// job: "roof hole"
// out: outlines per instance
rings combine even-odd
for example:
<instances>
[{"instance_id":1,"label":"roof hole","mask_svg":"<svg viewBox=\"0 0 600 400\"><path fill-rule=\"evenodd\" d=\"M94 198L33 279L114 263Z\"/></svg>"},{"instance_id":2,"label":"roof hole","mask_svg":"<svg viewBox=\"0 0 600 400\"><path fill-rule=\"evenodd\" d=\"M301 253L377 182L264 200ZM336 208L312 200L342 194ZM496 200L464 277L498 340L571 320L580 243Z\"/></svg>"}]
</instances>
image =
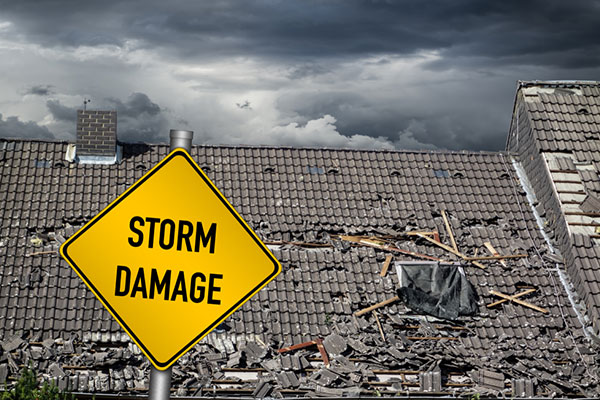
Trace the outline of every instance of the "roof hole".
<instances>
[{"instance_id":1,"label":"roof hole","mask_svg":"<svg viewBox=\"0 0 600 400\"><path fill-rule=\"evenodd\" d=\"M325 172L325 170L323 168L314 166L307 166L307 170L309 174L324 174Z\"/></svg>"},{"instance_id":2,"label":"roof hole","mask_svg":"<svg viewBox=\"0 0 600 400\"><path fill-rule=\"evenodd\" d=\"M586 115L590 114L589 110L586 108L581 108L577 110L577 114L582 115Z\"/></svg>"},{"instance_id":3,"label":"roof hole","mask_svg":"<svg viewBox=\"0 0 600 400\"><path fill-rule=\"evenodd\" d=\"M272 173L276 172L276 171L275 167L271 166L268 166L263 169L263 172L268 173Z\"/></svg>"},{"instance_id":4,"label":"roof hole","mask_svg":"<svg viewBox=\"0 0 600 400\"><path fill-rule=\"evenodd\" d=\"M443 177L445 178L450 176L449 171L444 169L434 169L434 176L437 177Z\"/></svg>"},{"instance_id":5,"label":"roof hole","mask_svg":"<svg viewBox=\"0 0 600 400\"><path fill-rule=\"evenodd\" d=\"M136 171L137 170L145 170L146 168L147 167L143 164L138 164L134 167Z\"/></svg>"},{"instance_id":6,"label":"roof hole","mask_svg":"<svg viewBox=\"0 0 600 400\"><path fill-rule=\"evenodd\" d=\"M397 170L392 170L390 174L390 176L400 176L401 174L401 172Z\"/></svg>"},{"instance_id":7,"label":"roof hole","mask_svg":"<svg viewBox=\"0 0 600 400\"><path fill-rule=\"evenodd\" d=\"M35 164L34 164L36 168L47 168L51 166L51 165L50 161L46 160L35 159Z\"/></svg>"},{"instance_id":8,"label":"roof hole","mask_svg":"<svg viewBox=\"0 0 600 400\"><path fill-rule=\"evenodd\" d=\"M458 171L459 172L455 172L453 175L454 178L464 178L464 174L463 173Z\"/></svg>"},{"instance_id":9,"label":"roof hole","mask_svg":"<svg viewBox=\"0 0 600 400\"><path fill-rule=\"evenodd\" d=\"M335 168L331 168L327 170L327 174L335 175L339 174L339 169Z\"/></svg>"}]
</instances>

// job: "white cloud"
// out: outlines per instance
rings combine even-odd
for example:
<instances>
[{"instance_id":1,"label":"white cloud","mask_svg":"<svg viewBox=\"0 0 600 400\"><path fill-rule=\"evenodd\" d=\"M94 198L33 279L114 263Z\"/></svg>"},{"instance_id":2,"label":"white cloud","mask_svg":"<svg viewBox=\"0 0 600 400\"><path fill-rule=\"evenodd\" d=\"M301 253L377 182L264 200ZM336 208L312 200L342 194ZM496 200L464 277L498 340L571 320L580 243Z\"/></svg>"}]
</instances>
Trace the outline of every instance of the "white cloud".
<instances>
[{"instance_id":1,"label":"white cloud","mask_svg":"<svg viewBox=\"0 0 600 400\"><path fill-rule=\"evenodd\" d=\"M268 144L299 146L305 145L309 142L311 146L323 147L369 149L393 149L395 145L385 138L377 137L376 138L358 134L347 136L340 134L335 126L336 120L332 115L325 115L318 119L308 121L305 125L301 126L295 122L284 126L279 126L272 128L267 136L271 142Z\"/></svg>"}]
</instances>

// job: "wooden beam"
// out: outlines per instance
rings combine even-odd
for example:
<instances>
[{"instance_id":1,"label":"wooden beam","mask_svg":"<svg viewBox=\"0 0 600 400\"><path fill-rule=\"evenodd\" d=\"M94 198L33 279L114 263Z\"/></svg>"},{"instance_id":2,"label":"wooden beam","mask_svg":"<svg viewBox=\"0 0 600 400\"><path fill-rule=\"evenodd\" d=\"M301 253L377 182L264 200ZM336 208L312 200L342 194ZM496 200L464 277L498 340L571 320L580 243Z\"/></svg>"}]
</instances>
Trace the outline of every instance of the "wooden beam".
<instances>
[{"instance_id":1,"label":"wooden beam","mask_svg":"<svg viewBox=\"0 0 600 400\"><path fill-rule=\"evenodd\" d=\"M337 237L341 240L348 241L362 245L368 246L387 251L397 252L403 254L412 256L418 258L426 259L434 261L443 262L447 262L447 261L434 257L398 248L382 240L378 240L373 238L368 238L357 236L338 235Z\"/></svg>"},{"instance_id":2,"label":"wooden beam","mask_svg":"<svg viewBox=\"0 0 600 400\"><path fill-rule=\"evenodd\" d=\"M386 340L383 329L378 317L377 311L374 310L372 311L377 325L383 341L385 342Z\"/></svg>"},{"instance_id":3,"label":"wooden beam","mask_svg":"<svg viewBox=\"0 0 600 400\"><path fill-rule=\"evenodd\" d=\"M354 313L355 316L359 316L390 304L400 300L400 299L397 295L393 297L388 299L381 302L375 304L364 309L358 311Z\"/></svg>"},{"instance_id":4,"label":"wooden beam","mask_svg":"<svg viewBox=\"0 0 600 400\"><path fill-rule=\"evenodd\" d=\"M282 353L286 352L300 349L312 346L312 345L316 345L326 366L330 365L327 353L323 345L323 340L319 338L311 341L298 344L279 349L277 353Z\"/></svg>"},{"instance_id":5,"label":"wooden beam","mask_svg":"<svg viewBox=\"0 0 600 400\"><path fill-rule=\"evenodd\" d=\"M317 342L313 340L314 341L305 342L298 344L292 345L278 350L278 353L282 353L299 349L305 348L317 344Z\"/></svg>"},{"instance_id":6,"label":"wooden beam","mask_svg":"<svg viewBox=\"0 0 600 400\"><path fill-rule=\"evenodd\" d=\"M514 298L521 297L528 294L532 293L536 291L536 289L528 289L524 291L512 296ZM505 302L509 301L508 299L504 298L503 299L487 305L488 309L489 308L496 306Z\"/></svg>"},{"instance_id":7,"label":"wooden beam","mask_svg":"<svg viewBox=\"0 0 600 400\"><path fill-rule=\"evenodd\" d=\"M500 256L500 255L496 250L491 243L492 242L484 242L484 245L488 251L493 255L491 256ZM506 262L504 260L500 259L500 263L505 267L507 266Z\"/></svg>"},{"instance_id":8,"label":"wooden beam","mask_svg":"<svg viewBox=\"0 0 600 400\"><path fill-rule=\"evenodd\" d=\"M474 261L468 260L468 257L458 251L454 250L453 248L435 240L427 236L420 234L416 235L442 248L451 253L456 255L466 261L468 261L477 266L483 269L487 268L482 264L476 261Z\"/></svg>"},{"instance_id":9,"label":"wooden beam","mask_svg":"<svg viewBox=\"0 0 600 400\"><path fill-rule=\"evenodd\" d=\"M506 259L525 258L529 256L526 254L516 254L512 255L502 255L490 256L468 257L463 258L468 261L487 260L501 260Z\"/></svg>"},{"instance_id":10,"label":"wooden beam","mask_svg":"<svg viewBox=\"0 0 600 400\"><path fill-rule=\"evenodd\" d=\"M411 236L416 236L420 234L428 236L433 236L434 240L440 242L439 232L435 231L408 231L410 232L406 232L402 233L402 235Z\"/></svg>"},{"instance_id":11,"label":"wooden beam","mask_svg":"<svg viewBox=\"0 0 600 400\"><path fill-rule=\"evenodd\" d=\"M403 254L410 255L414 257L426 259L441 262L445 261L435 257L434 257L406 250L400 249L388 243L382 244L377 241L374 241L370 239L362 239L357 243L384 250L397 252Z\"/></svg>"},{"instance_id":12,"label":"wooden beam","mask_svg":"<svg viewBox=\"0 0 600 400\"><path fill-rule=\"evenodd\" d=\"M544 313L548 313L549 311L547 309L540 307L534 305L528 302L520 300L514 296L507 295L503 293L493 290L492 289L489 293L516 303L535 310Z\"/></svg>"},{"instance_id":13,"label":"wooden beam","mask_svg":"<svg viewBox=\"0 0 600 400\"><path fill-rule=\"evenodd\" d=\"M385 277L387 273L389 266L393 258L394 257L390 254L391 255L387 255L381 271L380 274L381 277Z\"/></svg>"},{"instance_id":14,"label":"wooden beam","mask_svg":"<svg viewBox=\"0 0 600 400\"><path fill-rule=\"evenodd\" d=\"M323 359L325 366L329 366L330 362L329 361L328 355L323 345L323 340L319 338L315 340L317 347Z\"/></svg>"},{"instance_id":15,"label":"wooden beam","mask_svg":"<svg viewBox=\"0 0 600 400\"><path fill-rule=\"evenodd\" d=\"M462 258L465 256L451 247L433 239L428 236L422 234L418 234L416 235L442 248L449 252L458 256Z\"/></svg>"},{"instance_id":16,"label":"wooden beam","mask_svg":"<svg viewBox=\"0 0 600 400\"><path fill-rule=\"evenodd\" d=\"M455 251L458 252L458 248L448 219L445 210L441 210L441 213L443 218L447 233L448 233L452 246Z\"/></svg>"},{"instance_id":17,"label":"wooden beam","mask_svg":"<svg viewBox=\"0 0 600 400\"><path fill-rule=\"evenodd\" d=\"M55 250L50 250L48 251L41 251L28 254L25 255L25 257L29 257L34 256L52 254L57 254L57 251Z\"/></svg>"},{"instance_id":18,"label":"wooden beam","mask_svg":"<svg viewBox=\"0 0 600 400\"><path fill-rule=\"evenodd\" d=\"M331 244L317 243L303 242L281 241L263 241L264 244L269 245L285 245L287 244L302 247L333 247L333 245Z\"/></svg>"}]
</instances>

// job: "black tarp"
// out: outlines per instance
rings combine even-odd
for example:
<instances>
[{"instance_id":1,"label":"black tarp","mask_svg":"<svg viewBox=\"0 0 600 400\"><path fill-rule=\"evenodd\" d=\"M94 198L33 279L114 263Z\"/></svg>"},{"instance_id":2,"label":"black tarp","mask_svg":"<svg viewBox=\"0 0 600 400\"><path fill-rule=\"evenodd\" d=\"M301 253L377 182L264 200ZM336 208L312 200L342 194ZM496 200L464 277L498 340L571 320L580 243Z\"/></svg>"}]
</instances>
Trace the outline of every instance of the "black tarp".
<instances>
[{"instance_id":1,"label":"black tarp","mask_svg":"<svg viewBox=\"0 0 600 400\"><path fill-rule=\"evenodd\" d=\"M439 318L453 320L461 316L468 316L476 314L478 309L477 303L478 297L476 291L466 277L461 267L455 264L441 264L434 262L396 262L396 268L400 283L398 295L403 302L415 312L428 314Z\"/></svg>"}]
</instances>

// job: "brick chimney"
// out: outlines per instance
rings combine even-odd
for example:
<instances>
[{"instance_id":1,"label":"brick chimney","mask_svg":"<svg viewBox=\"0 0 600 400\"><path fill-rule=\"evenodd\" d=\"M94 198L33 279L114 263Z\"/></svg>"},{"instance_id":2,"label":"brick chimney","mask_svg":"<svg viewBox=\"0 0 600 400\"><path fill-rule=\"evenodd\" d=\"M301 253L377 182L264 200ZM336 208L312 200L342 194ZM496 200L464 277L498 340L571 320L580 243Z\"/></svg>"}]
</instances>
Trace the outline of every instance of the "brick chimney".
<instances>
[{"instance_id":1,"label":"brick chimney","mask_svg":"<svg viewBox=\"0 0 600 400\"><path fill-rule=\"evenodd\" d=\"M112 164L120 161L121 146L117 146L117 111L77 110L77 117L75 158L78 162L83 163Z\"/></svg>"}]
</instances>

